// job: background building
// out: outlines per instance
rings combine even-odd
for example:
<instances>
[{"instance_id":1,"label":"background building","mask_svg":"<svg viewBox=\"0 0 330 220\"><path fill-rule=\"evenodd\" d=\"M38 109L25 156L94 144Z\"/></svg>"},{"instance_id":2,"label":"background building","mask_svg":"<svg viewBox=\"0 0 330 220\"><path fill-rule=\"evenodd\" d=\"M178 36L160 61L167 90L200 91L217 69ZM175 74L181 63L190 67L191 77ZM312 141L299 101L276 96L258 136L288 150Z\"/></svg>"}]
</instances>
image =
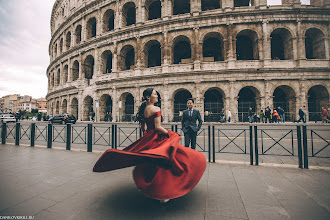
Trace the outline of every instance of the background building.
<instances>
[{"instance_id":1,"label":"background building","mask_svg":"<svg viewBox=\"0 0 330 220\"><path fill-rule=\"evenodd\" d=\"M37 98L38 112L44 113L47 113L47 100L44 98L39 98L38 100Z\"/></svg>"},{"instance_id":2,"label":"background building","mask_svg":"<svg viewBox=\"0 0 330 220\"><path fill-rule=\"evenodd\" d=\"M258 112L268 106L272 108L280 106L284 108L287 120L294 121L297 117L298 108L303 107L311 121L320 119L320 111L322 106L328 107L330 86L329 37L330 0L310 0L310 5L304 5L298 0L282 0L279 5L269 6L267 0L145 0L129 0L117 1L95 0L58 0L54 3L51 19L51 40L49 46L50 64L47 70L48 82L48 114L68 112L78 116L79 120L88 120L90 112L95 112L98 120L104 120L105 112L111 112L114 121L131 120L133 115L137 112L143 90L149 86L158 90L162 99L160 104L166 122L179 120L180 111L186 109L186 99L193 96L197 107L206 121L218 121L221 108L230 109L235 121L247 121L247 114L249 107Z\"/></svg>"}]
</instances>

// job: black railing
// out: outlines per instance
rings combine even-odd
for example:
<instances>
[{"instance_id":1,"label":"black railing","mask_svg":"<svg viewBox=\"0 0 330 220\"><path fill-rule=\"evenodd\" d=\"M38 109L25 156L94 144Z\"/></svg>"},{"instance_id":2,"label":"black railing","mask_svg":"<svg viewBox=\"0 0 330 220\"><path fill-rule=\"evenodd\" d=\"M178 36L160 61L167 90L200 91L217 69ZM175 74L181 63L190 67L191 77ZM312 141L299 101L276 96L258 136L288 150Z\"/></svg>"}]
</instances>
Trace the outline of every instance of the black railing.
<instances>
[{"instance_id":1,"label":"black railing","mask_svg":"<svg viewBox=\"0 0 330 220\"><path fill-rule=\"evenodd\" d=\"M312 148L311 156L313 157L330 158L330 141L325 138L321 136L320 132L330 132L327 130L312 130L310 131L311 137ZM322 144L317 144L320 143Z\"/></svg>"},{"instance_id":2,"label":"black railing","mask_svg":"<svg viewBox=\"0 0 330 220\"><path fill-rule=\"evenodd\" d=\"M247 138L246 137L246 133L247 129L221 129L217 128L216 130L217 132L217 136L215 141L217 144L217 149L216 153L227 153L242 154L246 154L246 146L247 146L246 142ZM237 143L241 137L242 139L243 137L243 146L241 143Z\"/></svg>"},{"instance_id":3,"label":"black railing","mask_svg":"<svg viewBox=\"0 0 330 220\"><path fill-rule=\"evenodd\" d=\"M262 152L263 155L273 155L284 156L288 155L290 156L294 156L294 139L293 130L287 130L283 129L279 130L280 129L260 129L261 136ZM276 133L283 132L283 130L285 134L281 134L281 135L277 137L273 137L275 136L269 134L269 131L276 131ZM279 142L284 141L290 142L289 146L283 146L285 145ZM291 134L290 139L285 139L289 134ZM264 135L265 136L267 137L265 139ZM268 145L267 147L267 143L269 143Z\"/></svg>"}]
</instances>

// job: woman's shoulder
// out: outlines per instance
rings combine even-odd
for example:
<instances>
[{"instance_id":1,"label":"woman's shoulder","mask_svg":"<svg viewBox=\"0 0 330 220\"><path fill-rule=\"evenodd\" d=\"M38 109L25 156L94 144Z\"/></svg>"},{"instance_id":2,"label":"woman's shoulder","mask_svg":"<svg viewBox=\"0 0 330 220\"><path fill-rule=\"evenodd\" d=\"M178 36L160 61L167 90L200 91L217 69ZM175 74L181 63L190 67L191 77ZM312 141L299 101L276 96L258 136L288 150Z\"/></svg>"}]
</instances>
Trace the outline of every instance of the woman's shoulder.
<instances>
[{"instance_id":1,"label":"woman's shoulder","mask_svg":"<svg viewBox=\"0 0 330 220\"><path fill-rule=\"evenodd\" d=\"M145 118L148 118L152 116L157 115L157 116L160 115L160 111L161 112L159 107L155 106L151 106L147 111L148 113L146 115L147 117Z\"/></svg>"}]
</instances>

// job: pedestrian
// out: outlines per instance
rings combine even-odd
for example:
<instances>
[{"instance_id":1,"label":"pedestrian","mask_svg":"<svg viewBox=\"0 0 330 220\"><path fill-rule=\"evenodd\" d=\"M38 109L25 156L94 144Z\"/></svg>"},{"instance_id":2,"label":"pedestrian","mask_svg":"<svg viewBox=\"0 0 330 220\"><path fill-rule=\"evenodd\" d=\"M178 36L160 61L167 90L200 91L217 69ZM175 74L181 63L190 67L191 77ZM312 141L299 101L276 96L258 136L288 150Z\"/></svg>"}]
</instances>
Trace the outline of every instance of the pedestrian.
<instances>
[{"instance_id":1,"label":"pedestrian","mask_svg":"<svg viewBox=\"0 0 330 220\"><path fill-rule=\"evenodd\" d=\"M276 109L274 109L273 112L272 116L273 114L272 120L273 118L273 122L275 122L279 123L280 119L281 119Z\"/></svg>"},{"instance_id":2,"label":"pedestrian","mask_svg":"<svg viewBox=\"0 0 330 220\"><path fill-rule=\"evenodd\" d=\"M327 110L328 114L327 119L328 124L330 121L330 106Z\"/></svg>"},{"instance_id":3,"label":"pedestrian","mask_svg":"<svg viewBox=\"0 0 330 220\"><path fill-rule=\"evenodd\" d=\"M322 107L322 113L321 111L322 115L322 123L327 123L328 122L328 118L327 120L329 114L326 108Z\"/></svg>"},{"instance_id":4,"label":"pedestrian","mask_svg":"<svg viewBox=\"0 0 330 220\"><path fill-rule=\"evenodd\" d=\"M220 121L221 123L225 122L225 114L224 109L223 107L220 113Z\"/></svg>"},{"instance_id":5,"label":"pedestrian","mask_svg":"<svg viewBox=\"0 0 330 220\"><path fill-rule=\"evenodd\" d=\"M181 124L182 122L182 129L184 133L185 147L189 148L190 142L191 144L191 148L194 149L196 148L196 139L197 133L200 129L202 125L202 120L200 114L200 112L196 109L194 109L194 100L190 97L187 102L187 105L188 109L184 111L183 112L182 119ZM196 123L197 119L199 123L197 127Z\"/></svg>"},{"instance_id":6,"label":"pedestrian","mask_svg":"<svg viewBox=\"0 0 330 220\"><path fill-rule=\"evenodd\" d=\"M306 123L305 118L305 111L304 113L303 108L302 106L299 110L298 115L299 113L299 118L297 122L298 124L301 120L305 123Z\"/></svg>"},{"instance_id":7,"label":"pedestrian","mask_svg":"<svg viewBox=\"0 0 330 220\"><path fill-rule=\"evenodd\" d=\"M261 110L259 114L260 122L264 123L265 115L262 109Z\"/></svg>"},{"instance_id":8,"label":"pedestrian","mask_svg":"<svg viewBox=\"0 0 330 220\"><path fill-rule=\"evenodd\" d=\"M253 115L252 107L250 107L248 112L249 122L250 123L254 122L253 121L253 119L254 113Z\"/></svg>"},{"instance_id":9,"label":"pedestrian","mask_svg":"<svg viewBox=\"0 0 330 220\"><path fill-rule=\"evenodd\" d=\"M227 113L228 121L229 122L231 122L231 118L232 116L230 108Z\"/></svg>"},{"instance_id":10,"label":"pedestrian","mask_svg":"<svg viewBox=\"0 0 330 220\"><path fill-rule=\"evenodd\" d=\"M265 109L265 122L266 124L268 120L268 123L272 122L270 120L271 115L271 111L268 105Z\"/></svg>"},{"instance_id":11,"label":"pedestrian","mask_svg":"<svg viewBox=\"0 0 330 220\"><path fill-rule=\"evenodd\" d=\"M279 116L280 116L280 120L283 124L284 122L284 113L285 113L284 109L279 106L277 111Z\"/></svg>"},{"instance_id":12,"label":"pedestrian","mask_svg":"<svg viewBox=\"0 0 330 220\"><path fill-rule=\"evenodd\" d=\"M171 199L183 196L191 191L197 184L203 175L206 167L206 157L200 152L180 145L181 136L173 131L164 129L161 125L162 118L160 108L154 105L158 102L158 97L156 91L151 88L147 88L143 93L142 103L136 116L144 135L138 140L122 150L110 149L104 152L94 166L93 172L105 172L132 166L136 166L133 172L133 179L138 189L146 196L153 199L158 200L162 203L168 202ZM196 109L194 114L198 114Z\"/></svg>"},{"instance_id":13,"label":"pedestrian","mask_svg":"<svg viewBox=\"0 0 330 220\"><path fill-rule=\"evenodd\" d=\"M105 122L108 122L109 120L109 113L107 111L105 117Z\"/></svg>"}]
</instances>

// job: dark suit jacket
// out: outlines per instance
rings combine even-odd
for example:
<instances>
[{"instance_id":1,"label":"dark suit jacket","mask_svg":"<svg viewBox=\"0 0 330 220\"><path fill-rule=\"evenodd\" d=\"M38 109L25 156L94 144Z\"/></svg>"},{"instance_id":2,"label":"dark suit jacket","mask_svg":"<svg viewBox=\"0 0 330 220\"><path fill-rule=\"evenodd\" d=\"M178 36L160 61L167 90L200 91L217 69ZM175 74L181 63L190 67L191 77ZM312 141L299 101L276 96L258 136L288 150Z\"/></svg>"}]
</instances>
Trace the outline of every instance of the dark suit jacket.
<instances>
[{"instance_id":1,"label":"dark suit jacket","mask_svg":"<svg viewBox=\"0 0 330 220\"><path fill-rule=\"evenodd\" d=\"M190 128L192 131L196 132L201 129L202 124L202 120L200 114L200 113L198 110L194 109L193 110L192 116L189 116L189 111L188 109L184 111L183 110L182 125L182 129L184 133L188 132ZM196 121L197 119L199 123L197 127Z\"/></svg>"}]
</instances>

